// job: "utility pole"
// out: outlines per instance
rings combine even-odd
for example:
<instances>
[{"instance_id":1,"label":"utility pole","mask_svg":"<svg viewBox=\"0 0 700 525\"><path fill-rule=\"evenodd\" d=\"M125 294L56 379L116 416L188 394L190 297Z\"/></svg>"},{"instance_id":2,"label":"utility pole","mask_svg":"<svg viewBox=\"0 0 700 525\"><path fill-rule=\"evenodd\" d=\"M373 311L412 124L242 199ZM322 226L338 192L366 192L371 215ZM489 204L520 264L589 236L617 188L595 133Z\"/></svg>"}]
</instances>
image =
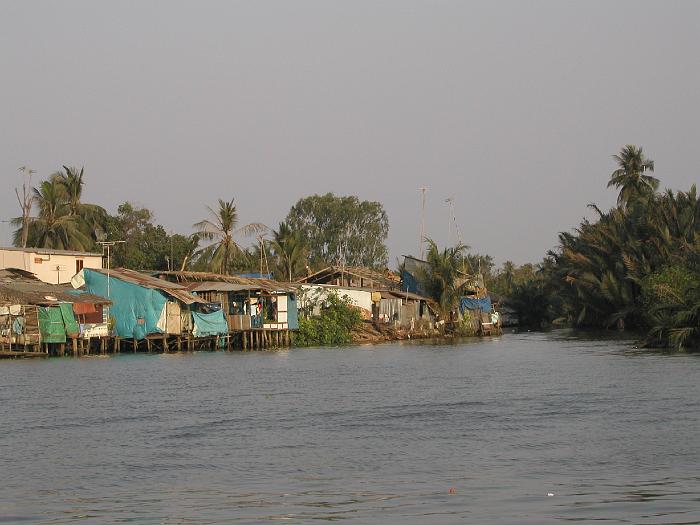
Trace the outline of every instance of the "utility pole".
<instances>
[{"instance_id":1,"label":"utility pole","mask_svg":"<svg viewBox=\"0 0 700 525\"><path fill-rule=\"evenodd\" d=\"M103 249L103 256L104 258L105 247L107 254L107 299L110 300L110 277L111 257L111 253L110 249L114 246L119 243L124 243L127 241L121 240L116 241L97 241L98 244L102 245ZM109 319L109 306L107 306L108 314L107 318Z\"/></svg>"},{"instance_id":2,"label":"utility pole","mask_svg":"<svg viewBox=\"0 0 700 525\"><path fill-rule=\"evenodd\" d=\"M448 246L451 246L453 243L453 223L455 222L454 213L454 197L450 197L446 199L445 198L445 202L448 206Z\"/></svg>"},{"instance_id":3,"label":"utility pole","mask_svg":"<svg viewBox=\"0 0 700 525\"><path fill-rule=\"evenodd\" d=\"M421 211L421 220L419 242L419 247L420 259L423 260L424 258L424 248L425 226L425 207L427 187L422 187L418 189L421 193L422 198Z\"/></svg>"}]
</instances>

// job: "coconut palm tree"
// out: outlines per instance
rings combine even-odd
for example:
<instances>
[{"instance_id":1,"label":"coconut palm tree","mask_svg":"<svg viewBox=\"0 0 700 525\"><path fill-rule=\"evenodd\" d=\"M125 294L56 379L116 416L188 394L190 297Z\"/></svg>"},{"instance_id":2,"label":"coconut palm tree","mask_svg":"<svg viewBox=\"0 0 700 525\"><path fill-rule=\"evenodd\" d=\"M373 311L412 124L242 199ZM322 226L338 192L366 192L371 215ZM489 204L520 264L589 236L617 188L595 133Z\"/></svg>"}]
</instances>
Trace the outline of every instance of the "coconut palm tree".
<instances>
[{"instance_id":1,"label":"coconut palm tree","mask_svg":"<svg viewBox=\"0 0 700 525\"><path fill-rule=\"evenodd\" d=\"M28 245L43 248L80 250L85 251L89 250L93 244L91 239L81 230L79 222L76 217L69 214L59 186L49 181L43 181L38 188L33 189L34 199L39 211L38 216L30 222L28 237ZM21 229L15 232L15 243L21 240Z\"/></svg>"},{"instance_id":2,"label":"coconut palm tree","mask_svg":"<svg viewBox=\"0 0 700 525\"><path fill-rule=\"evenodd\" d=\"M445 319L449 319L451 314L459 305L461 286L465 281L463 272L460 270L463 266L464 252L469 248L461 243L451 248L445 248L441 251L432 239L426 238L428 249L426 255L427 266L420 272L419 279L423 281L423 289L439 304L441 316Z\"/></svg>"},{"instance_id":3,"label":"coconut palm tree","mask_svg":"<svg viewBox=\"0 0 700 525\"><path fill-rule=\"evenodd\" d=\"M304 273L308 252L299 232L294 232L286 222L280 222L277 230L273 232L274 237L270 243L274 254L276 258L276 275L282 276L290 282L292 282L294 276L300 275Z\"/></svg>"},{"instance_id":4,"label":"coconut palm tree","mask_svg":"<svg viewBox=\"0 0 700 525\"><path fill-rule=\"evenodd\" d=\"M98 205L82 203L82 195L84 184L84 168L78 169L74 167L68 167L64 165L63 172L56 172L52 174L50 180L59 186L66 204L68 215L77 217L83 231L96 240L102 232L106 231L108 218L108 214L104 208Z\"/></svg>"},{"instance_id":5,"label":"coconut palm tree","mask_svg":"<svg viewBox=\"0 0 700 525\"><path fill-rule=\"evenodd\" d=\"M618 197L618 205L625 208L641 197L647 197L653 194L658 188L659 180L644 172L654 172L654 161L644 157L642 148L631 145L627 145L622 148L621 152L613 157L619 167L612 173L607 186L616 188L620 190Z\"/></svg>"},{"instance_id":6,"label":"coconut palm tree","mask_svg":"<svg viewBox=\"0 0 700 525\"><path fill-rule=\"evenodd\" d=\"M193 225L197 235L206 240L215 241L211 245L199 251L198 255L208 261L208 265L212 271L224 274L228 274L232 268L232 263L236 257L245 257L244 251L234 239L240 235L248 236L269 230L263 223L252 223L238 228L238 216L234 200L226 201L218 198L218 206L216 210L207 206L210 217Z\"/></svg>"}]
</instances>

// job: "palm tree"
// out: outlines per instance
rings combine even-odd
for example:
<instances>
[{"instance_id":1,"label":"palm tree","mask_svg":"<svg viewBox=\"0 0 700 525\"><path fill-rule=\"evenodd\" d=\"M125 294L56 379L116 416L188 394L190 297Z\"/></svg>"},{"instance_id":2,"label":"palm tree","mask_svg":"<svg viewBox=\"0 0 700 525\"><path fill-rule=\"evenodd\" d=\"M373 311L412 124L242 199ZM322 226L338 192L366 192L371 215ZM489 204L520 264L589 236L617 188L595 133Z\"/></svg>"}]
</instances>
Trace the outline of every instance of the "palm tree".
<instances>
[{"instance_id":1,"label":"palm tree","mask_svg":"<svg viewBox=\"0 0 700 525\"><path fill-rule=\"evenodd\" d=\"M652 195L658 189L659 180L649 175L645 175L645 171L654 172L654 161L644 157L641 147L637 147L633 145L627 145L622 148L621 152L613 157L619 167L612 173L607 186L620 189L618 197L618 206L626 207L640 198Z\"/></svg>"},{"instance_id":2,"label":"palm tree","mask_svg":"<svg viewBox=\"0 0 700 525\"><path fill-rule=\"evenodd\" d=\"M420 278L424 283L424 289L439 304L441 316L445 319L449 319L451 314L459 305L461 286L465 281L464 275L461 271L464 259L464 252L469 248L461 243L451 248L445 248L441 251L432 239L427 238L428 249L426 256L427 265L421 272Z\"/></svg>"},{"instance_id":3,"label":"palm tree","mask_svg":"<svg viewBox=\"0 0 700 525\"><path fill-rule=\"evenodd\" d=\"M68 167L63 165L64 172L56 172L51 175L51 181L58 185L65 201L68 211L68 215L77 217L83 231L92 237L96 240L102 232L106 231L107 225L108 215L105 209L98 205L82 203L82 199L84 168L78 169L74 167Z\"/></svg>"},{"instance_id":4,"label":"palm tree","mask_svg":"<svg viewBox=\"0 0 700 525\"><path fill-rule=\"evenodd\" d=\"M215 241L211 245L199 251L199 255L207 260L209 266L212 271L228 275L232 267L232 263L237 256L244 256L244 251L234 239L235 236L242 235L247 236L268 230L266 226L260 223L253 223L237 228L238 222L238 217L234 199L227 201L218 198L218 207L216 211L207 205L207 209L210 213L210 218L201 221L193 225L197 235L206 240Z\"/></svg>"},{"instance_id":5,"label":"palm tree","mask_svg":"<svg viewBox=\"0 0 700 525\"><path fill-rule=\"evenodd\" d=\"M286 222L280 222L277 230L273 232L274 237L271 243L272 248L277 260L277 269L275 273L281 275L291 283L294 276L302 274L305 268L308 251L299 233L292 230Z\"/></svg>"},{"instance_id":6,"label":"palm tree","mask_svg":"<svg viewBox=\"0 0 700 525\"><path fill-rule=\"evenodd\" d=\"M43 181L38 188L33 188L34 198L39 210L38 217L31 222L29 227L28 244L34 247L58 249L69 249L87 251L92 247L92 240L81 230L80 225L76 217L69 215L68 210L58 185L49 181ZM15 243L21 235L21 229L15 232Z\"/></svg>"}]
</instances>

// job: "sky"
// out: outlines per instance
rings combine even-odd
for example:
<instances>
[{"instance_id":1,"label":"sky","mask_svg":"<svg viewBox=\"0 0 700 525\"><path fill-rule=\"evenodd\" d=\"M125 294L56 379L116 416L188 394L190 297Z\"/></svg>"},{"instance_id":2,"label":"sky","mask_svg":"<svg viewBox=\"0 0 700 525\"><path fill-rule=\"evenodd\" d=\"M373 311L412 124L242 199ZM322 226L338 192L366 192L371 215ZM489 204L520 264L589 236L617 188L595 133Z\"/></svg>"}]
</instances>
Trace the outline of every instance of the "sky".
<instances>
[{"instance_id":1,"label":"sky","mask_svg":"<svg viewBox=\"0 0 700 525\"><path fill-rule=\"evenodd\" d=\"M26 165L37 171L36 181L66 165L85 166L85 201L104 205L112 214L124 200L150 208L167 230L188 234L219 198L236 200L241 224L258 221L275 228L300 197L328 192L381 202L389 216L390 267L401 254L418 254L421 214L420 187L426 187L425 232L442 246L456 240L447 199L452 198L460 237L476 252L492 255L496 261L537 262L557 244L557 232L572 230L588 213L588 202L611 208L617 195L605 186L615 166L612 156L626 144L640 145L655 164L661 187L686 190L699 178L693 155L700 142L700 2L586 1L297 1L62 1L0 0L0 176L6 190L0 191L0 221L20 215L13 188L22 183L18 167ZM0 222L1 241L8 243L10 225Z\"/></svg>"}]
</instances>

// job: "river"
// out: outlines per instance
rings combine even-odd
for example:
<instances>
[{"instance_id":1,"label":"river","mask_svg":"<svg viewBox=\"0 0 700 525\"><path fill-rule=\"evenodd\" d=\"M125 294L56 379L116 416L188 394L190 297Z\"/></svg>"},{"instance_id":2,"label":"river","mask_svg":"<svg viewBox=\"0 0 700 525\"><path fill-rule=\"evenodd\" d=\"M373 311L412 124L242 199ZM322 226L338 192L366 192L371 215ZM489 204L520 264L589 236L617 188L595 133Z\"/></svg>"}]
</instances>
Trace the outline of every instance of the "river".
<instances>
[{"instance_id":1,"label":"river","mask_svg":"<svg viewBox=\"0 0 700 525\"><path fill-rule=\"evenodd\" d=\"M130 523L134 524L313 523L326 521L415 524L464 523L486 524L615 523L664 524L700 523L700 356L641 352L627 339L601 339L560 331L547 334L527 333L450 344L408 343L270 352L143 355L0 362L0 523Z\"/></svg>"}]
</instances>

